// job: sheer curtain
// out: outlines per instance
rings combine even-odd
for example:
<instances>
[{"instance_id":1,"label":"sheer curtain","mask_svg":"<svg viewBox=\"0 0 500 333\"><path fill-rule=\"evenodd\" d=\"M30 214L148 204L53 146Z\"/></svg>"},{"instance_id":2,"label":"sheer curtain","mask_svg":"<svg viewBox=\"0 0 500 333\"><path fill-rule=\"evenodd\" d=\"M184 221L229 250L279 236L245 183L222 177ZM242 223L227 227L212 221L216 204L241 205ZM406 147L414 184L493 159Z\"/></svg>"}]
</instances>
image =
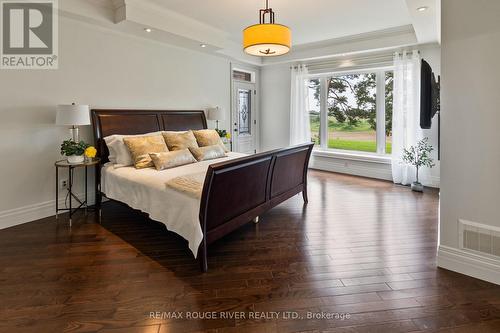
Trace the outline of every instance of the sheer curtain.
<instances>
[{"instance_id":1,"label":"sheer curtain","mask_svg":"<svg viewBox=\"0 0 500 333\"><path fill-rule=\"evenodd\" d=\"M305 65L299 65L296 67L291 69L291 93L290 116L290 144L293 145L311 142L311 135L309 117L307 104L308 96L308 91L305 79L308 75L308 71Z\"/></svg>"},{"instance_id":2,"label":"sheer curtain","mask_svg":"<svg viewBox=\"0 0 500 333\"><path fill-rule=\"evenodd\" d=\"M420 79L421 59L417 50L411 53L403 52L402 54L396 53L394 59L394 90L393 113L392 146L392 175L394 183L406 185L411 184L415 179L415 167L406 165L402 162L402 158L403 149L415 144L424 137L419 125L420 105ZM421 182L425 185L429 183L429 171L424 168L419 173Z\"/></svg>"}]
</instances>

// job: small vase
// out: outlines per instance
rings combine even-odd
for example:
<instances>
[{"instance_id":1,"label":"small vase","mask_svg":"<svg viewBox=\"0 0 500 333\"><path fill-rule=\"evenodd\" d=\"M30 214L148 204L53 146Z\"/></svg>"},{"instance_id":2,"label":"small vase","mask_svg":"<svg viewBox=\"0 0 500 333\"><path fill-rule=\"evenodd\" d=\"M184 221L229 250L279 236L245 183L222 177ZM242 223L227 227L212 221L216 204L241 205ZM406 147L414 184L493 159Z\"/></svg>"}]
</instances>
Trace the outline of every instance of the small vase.
<instances>
[{"instance_id":1,"label":"small vase","mask_svg":"<svg viewBox=\"0 0 500 333\"><path fill-rule=\"evenodd\" d=\"M423 186L420 182L413 182L411 185L411 187L412 191L419 192L423 192L424 187Z\"/></svg>"},{"instance_id":2,"label":"small vase","mask_svg":"<svg viewBox=\"0 0 500 333\"><path fill-rule=\"evenodd\" d=\"M84 162L84 156L82 155L70 155L72 156L68 156L67 159L68 163L73 164L79 164Z\"/></svg>"}]
</instances>

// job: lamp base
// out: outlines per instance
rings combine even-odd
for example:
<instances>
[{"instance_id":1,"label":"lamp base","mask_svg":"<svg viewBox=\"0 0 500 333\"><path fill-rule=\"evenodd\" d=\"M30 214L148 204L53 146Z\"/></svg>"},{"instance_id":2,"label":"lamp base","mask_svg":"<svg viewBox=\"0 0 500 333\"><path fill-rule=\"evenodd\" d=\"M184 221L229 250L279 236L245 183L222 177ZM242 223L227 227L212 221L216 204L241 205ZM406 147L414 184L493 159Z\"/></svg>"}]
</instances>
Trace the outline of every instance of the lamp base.
<instances>
[{"instance_id":1,"label":"lamp base","mask_svg":"<svg viewBox=\"0 0 500 333\"><path fill-rule=\"evenodd\" d=\"M73 141L77 143L79 142L79 128L76 126L72 126L74 127L70 128L70 132L72 136Z\"/></svg>"}]
</instances>

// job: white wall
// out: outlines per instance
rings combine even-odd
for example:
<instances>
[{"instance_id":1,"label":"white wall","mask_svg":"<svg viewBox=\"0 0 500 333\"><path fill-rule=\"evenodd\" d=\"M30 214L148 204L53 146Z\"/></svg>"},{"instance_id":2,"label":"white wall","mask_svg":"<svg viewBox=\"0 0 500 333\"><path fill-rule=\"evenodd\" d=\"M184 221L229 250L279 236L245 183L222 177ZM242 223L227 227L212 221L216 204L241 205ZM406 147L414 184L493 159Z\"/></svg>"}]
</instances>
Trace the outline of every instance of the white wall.
<instances>
[{"instance_id":1,"label":"white wall","mask_svg":"<svg viewBox=\"0 0 500 333\"><path fill-rule=\"evenodd\" d=\"M436 166L430 170L430 175L433 186L440 186L440 162L438 159L438 129L439 125L438 118L437 114L432 120L432 128L427 130L423 130L423 136L429 138L429 143L435 148L431 155L435 162ZM437 46L428 46L419 48L421 53L421 57L427 61L431 66L433 71L436 75L436 80L438 79L437 75L441 75L441 48Z\"/></svg>"},{"instance_id":2,"label":"white wall","mask_svg":"<svg viewBox=\"0 0 500 333\"><path fill-rule=\"evenodd\" d=\"M261 80L262 96L261 113L262 117L261 126L261 145L264 150L284 147L289 145L289 120L291 75L290 74L290 64L280 64L278 65L270 65L264 66L261 70ZM338 159L313 156L310 164L315 168L332 171L349 173L388 180L392 179L390 165L386 163L372 163L363 161L348 159ZM441 74L440 50L440 46L424 46L420 48L422 57L428 61L437 75ZM433 121L432 129L428 130L424 130L424 135L429 137L431 143L436 149L433 154L433 156L437 163L438 129L437 116ZM439 162L431 171L432 185L439 186Z\"/></svg>"},{"instance_id":3,"label":"white wall","mask_svg":"<svg viewBox=\"0 0 500 333\"><path fill-rule=\"evenodd\" d=\"M61 141L69 136L68 130L54 126L56 104L76 102L102 108L200 109L217 105L227 110L229 120L230 100L230 65L227 59L177 48L135 37L125 35L61 17L59 39L59 70L0 70L0 151L3 161L0 165L1 182L0 191L0 227L45 215L53 215L55 183L54 161L61 158L59 148ZM83 130L83 137L90 141L92 136L90 126ZM228 119L220 128L228 128ZM30 214L17 217L28 210Z\"/></svg>"},{"instance_id":4,"label":"white wall","mask_svg":"<svg viewBox=\"0 0 500 333\"><path fill-rule=\"evenodd\" d=\"M290 102L291 78L290 73L290 64L274 65L261 68L261 137L261 146L262 150L267 150L289 146L289 137L290 120L289 116Z\"/></svg>"},{"instance_id":5,"label":"white wall","mask_svg":"<svg viewBox=\"0 0 500 333\"><path fill-rule=\"evenodd\" d=\"M500 262L496 272L489 274L483 264L486 260L476 258L473 264L469 264L464 258L453 258L451 252L459 246L457 224L459 218L500 228L500 132L498 128L500 121L500 97L498 81L500 74L499 56L500 52L500 2L488 0L443 0L442 5L442 110L442 141L443 145L442 156L440 235L441 245L438 261L441 266L500 283Z\"/></svg>"}]
</instances>

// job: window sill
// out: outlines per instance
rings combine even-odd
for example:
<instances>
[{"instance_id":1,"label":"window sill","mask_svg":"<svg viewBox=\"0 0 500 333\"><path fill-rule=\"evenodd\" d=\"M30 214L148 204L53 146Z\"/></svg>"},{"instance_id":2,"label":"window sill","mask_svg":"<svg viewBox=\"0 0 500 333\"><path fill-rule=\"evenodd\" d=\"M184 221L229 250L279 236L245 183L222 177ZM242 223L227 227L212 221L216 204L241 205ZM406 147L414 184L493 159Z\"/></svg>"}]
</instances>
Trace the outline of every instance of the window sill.
<instances>
[{"instance_id":1,"label":"window sill","mask_svg":"<svg viewBox=\"0 0 500 333\"><path fill-rule=\"evenodd\" d=\"M323 157L340 159L356 161L375 163L382 164L391 164L393 158L389 155L382 155L369 153L357 152L333 150L333 149L326 150L318 148L315 148L312 153L314 157Z\"/></svg>"}]
</instances>

